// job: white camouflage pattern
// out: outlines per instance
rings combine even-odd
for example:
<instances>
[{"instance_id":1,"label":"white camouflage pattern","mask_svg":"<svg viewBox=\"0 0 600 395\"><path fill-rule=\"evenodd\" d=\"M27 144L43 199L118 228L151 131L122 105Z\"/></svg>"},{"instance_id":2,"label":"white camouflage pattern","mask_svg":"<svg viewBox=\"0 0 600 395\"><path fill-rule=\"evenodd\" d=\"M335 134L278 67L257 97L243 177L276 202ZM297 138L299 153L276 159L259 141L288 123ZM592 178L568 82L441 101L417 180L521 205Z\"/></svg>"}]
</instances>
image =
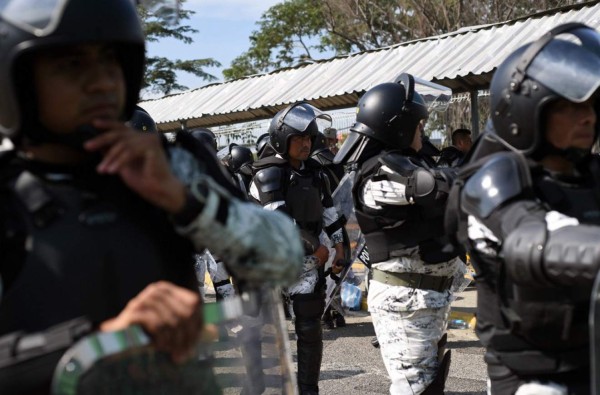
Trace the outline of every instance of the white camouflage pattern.
<instances>
[{"instance_id":1,"label":"white camouflage pattern","mask_svg":"<svg viewBox=\"0 0 600 395\"><path fill-rule=\"evenodd\" d=\"M220 260L216 260L208 250L204 250L203 254L196 254L195 259L195 268L196 274L199 284L199 289L202 296L204 299L206 292L205 287L206 271L208 270L209 275L213 284L216 284L222 281L229 280L230 276L225 267L224 263ZM230 298L235 296L235 290L230 281L229 283L215 287L216 292L225 299Z\"/></svg>"},{"instance_id":2,"label":"white camouflage pattern","mask_svg":"<svg viewBox=\"0 0 600 395\"><path fill-rule=\"evenodd\" d=\"M289 286L285 292L290 296L298 294L306 294L313 293L318 280L318 259L312 255L304 256L302 268L299 276L293 284ZM343 241L342 229L339 229L332 234L329 239L324 231L321 232L320 239L322 244L330 247L330 260L334 260L331 249L335 255L335 250L331 248L332 245ZM323 211L323 227L326 227L338 220L338 214L335 205L331 207L325 207ZM275 210L280 206L284 205L285 201L274 201L262 207L267 211L276 212ZM256 201L260 201L259 193L256 184L252 181L249 189L249 193ZM304 168L304 163L302 163L301 168ZM324 198L323 193L320 198Z\"/></svg>"},{"instance_id":3,"label":"white camouflage pattern","mask_svg":"<svg viewBox=\"0 0 600 395\"><path fill-rule=\"evenodd\" d=\"M177 147L169 150L172 172L191 188L190 189L195 198L205 205L198 217L185 227L177 227L177 231L186 236L194 243L197 251L202 251L207 247L229 264L229 268L235 276L245 279L248 283L261 284L268 283L282 285L286 285L297 279L304 253L299 234L293 222L282 213L264 210L260 206L233 198L226 190L205 174L205 168L189 153ZM219 205L222 200L226 200L228 207L227 221L224 225L216 219Z\"/></svg>"},{"instance_id":4,"label":"white camouflage pattern","mask_svg":"<svg viewBox=\"0 0 600 395\"><path fill-rule=\"evenodd\" d=\"M467 266L458 258L436 264L427 264L420 259L418 247L390 252L392 257L386 261L373 264L373 268L389 272L424 274L443 277L454 276L452 288L443 292L399 286L388 285L372 280L369 285L368 304L383 360L391 380L390 395L421 394L434 379L439 365L438 358L438 343L446 330L449 309L455 292L465 287L467 282L464 278ZM380 209L382 203L390 204L390 199L395 196L398 200L395 204L404 205L407 201L401 196L402 184L390 182L385 185L372 185L362 188L364 202L372 208Z\"/></svg>"}]
</instances>

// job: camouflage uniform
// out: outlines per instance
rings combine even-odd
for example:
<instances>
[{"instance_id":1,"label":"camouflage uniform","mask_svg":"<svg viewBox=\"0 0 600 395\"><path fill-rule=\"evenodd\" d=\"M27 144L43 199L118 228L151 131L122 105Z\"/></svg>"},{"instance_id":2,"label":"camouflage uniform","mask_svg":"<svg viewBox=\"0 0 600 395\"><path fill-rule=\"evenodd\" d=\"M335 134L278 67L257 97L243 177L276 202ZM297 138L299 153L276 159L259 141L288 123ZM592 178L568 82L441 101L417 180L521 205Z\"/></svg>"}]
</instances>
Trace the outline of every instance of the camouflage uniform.
<instances>
[{"instance_id":1,"label":"camouflage uniform","mask_svg":"<svg viewBox=\"0 0 600 395\"><path fill-rule=\"evenodd\" d=\"M198 254L194 257L196 258L195 267L196 274L199 284L199 289L203 299L205 296L205 275L207 269L218 297L225 299L235 296L235 290L230 280L230 276L225 267L224 263L220 260L215 259L211 253L206 249L202 254Z\"/></svg>"},{"instance_id":2,"label":"camouflage uniform","mask_svg":"<svg viewBox=\"0 0 600 395\"><path fill-rule=\"evenodd\" d=\"M464 263L457 257L445 262L434 264L427 264L419 257L419 246L402 250L393 251L393 259L373 264L373 268L387 272L414 273L445 277L455 276L452 288L443 292L385 284L371 279L368 295L368 304L384 362L392 383L390 387L390 394L421 394L435 378L439 366L438 353L438 343L445 332L450 305L455 291L465 286L464 274L466 270ZM393 182L383 184L369 182L363 190L363 200L369 207L378 207L373 196L377 194L379 203L383 193L391 205L395 200L402 202L403 187Z\"/></svg>"}]
</instances>

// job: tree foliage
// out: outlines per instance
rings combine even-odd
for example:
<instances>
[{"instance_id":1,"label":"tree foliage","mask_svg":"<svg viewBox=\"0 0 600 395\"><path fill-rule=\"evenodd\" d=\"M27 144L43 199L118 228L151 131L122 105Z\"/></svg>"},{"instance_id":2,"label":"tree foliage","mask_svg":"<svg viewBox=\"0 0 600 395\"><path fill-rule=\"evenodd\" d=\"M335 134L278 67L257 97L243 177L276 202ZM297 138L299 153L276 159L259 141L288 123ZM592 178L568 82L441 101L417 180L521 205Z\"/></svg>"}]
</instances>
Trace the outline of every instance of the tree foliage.
<instances>
[{"instance_id":1,"label":"tree foliage","mask_svg":"<svg viewBox=\"0 0 600 395\"><path fill-rule=\"evenodd\" d=\"M223 71L225 78L230 79L291 65L302 59L312 59L312 50L321 50L313 45L309 44L310 39L324 32L320 9L314 0L293 0L271 6L262 16L258 23L259 29L250 36L251 46L249 50L232 61L231 67Z\"/></svg>"},{"instance_id":2,"label":"tree foliage","mask_svg":"<svg viewBox=\"0 0 600 395\"><path fill-rule=\"evenodd\" d=\"M143 89L156 93L168 94L175 91L188 89L177 82L176 71L184 71L195 75L206 81L215 81L216 77L204 71L204 67L217 67L222 66L219 62L211 58L187 60L173 59L159 56L147 57L144 78ZM142 7L138 7L145 35L147 42L155 42L163 38L172 38L188 44L193 42L190 35L199 32L190 26L181 23L190 17L195 12L181 8L177 11L179 12L177 25L166 23L165 18L151 14Z\"/></svg>"},{"instance_id":3,"label":"tree foliage","mask_svg":"<svg viewBox=\"0 0 600 395\"><path fill-rule=\"evenodd\" d=\"M225 78L230 79L252 74L267 72L277 68L294 65L303 61L315 60L315 54L331 50L338 55L377 48L420 38L451 32L466 26L494 23L513 19L548 9L578 3L582 0L484 0L480 1L450 0L289 0L272 7L263 14L258 24L258 29L250 37L251 47L233 61L230 68L223 71Z\"/></svg>"}]
</instances>

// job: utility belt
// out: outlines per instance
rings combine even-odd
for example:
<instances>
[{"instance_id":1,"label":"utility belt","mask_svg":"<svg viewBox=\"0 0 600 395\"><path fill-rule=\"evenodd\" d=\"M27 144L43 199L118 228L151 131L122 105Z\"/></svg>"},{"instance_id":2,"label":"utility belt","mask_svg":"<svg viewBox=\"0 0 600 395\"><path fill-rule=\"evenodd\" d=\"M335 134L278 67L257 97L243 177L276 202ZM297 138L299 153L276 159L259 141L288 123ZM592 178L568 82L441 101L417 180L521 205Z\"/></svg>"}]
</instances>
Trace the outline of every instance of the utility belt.
<instances>
[{"instance_id":1,"label":"utility belt","mask_svg":"<svg viewBox=\"0 0 600 395\"><path fill-rule=\"evenodd\" d=\"M406 273L390 272L377 269L373 269L373 280L389 285L396 286L401 286L413 288L443 292L451 288L453 281L453 276L446 277L415 273Z\"/></svg>"}]
</instances>

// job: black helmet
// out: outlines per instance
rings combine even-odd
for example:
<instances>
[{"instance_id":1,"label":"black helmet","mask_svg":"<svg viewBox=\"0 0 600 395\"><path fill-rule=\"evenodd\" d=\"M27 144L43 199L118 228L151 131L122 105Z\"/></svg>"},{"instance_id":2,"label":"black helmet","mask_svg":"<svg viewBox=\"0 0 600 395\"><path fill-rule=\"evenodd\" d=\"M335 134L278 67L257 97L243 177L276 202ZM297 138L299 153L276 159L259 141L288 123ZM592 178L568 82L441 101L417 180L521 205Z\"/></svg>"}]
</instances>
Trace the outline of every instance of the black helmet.
<instances>
[{"instance_id":1,"label":"black helmet","mask_svg":"<svg viewBox=\"0 0 600 395\"><path fill-rule=\"evenodd\" d=\"M389 148L403 149L409 147L412 143L416 129L420 121L428 117L427 107L422 97L414 89L414 78L408 74L402 74L395 83L383 83L372 88L363 95L358 104L356 122L351 128L351 132L336 156L336 163L345 162L351 155L356 157L360 155L366 144L364 137L375 140Z\"/></svg>"},{"instance_id":2,"label":"black helmet","mask_svg":"<svg viewBox=\"0 0 600 395\"><path fill-rule=\"evenodd\" d=\"M209 146L213 149L216 154L217 151L217 143L216 136L210 129L204 128L196 128L190 132L193 137L200 141Z\"/></svg>"},{"instance_id":3,"label":"black helmet","mask_svg":"<svg viewBox=\"0 0 600 395\"><path fill-rule=\"evenodd\" d=\"M115 46L123 70L126 87L126 99L123 119L129 119L134 111L142 81L144 66L144 36L136 10L135 2L119 0L76 0L54 1L52 6L41 6L38 0L10 0L0 10L0 134L11 139L18 137L26 117L38 115L30 112L35 100L24 95L18 96L18 90L22 90L23 86L16 86L16 81L31 78L19 74L27 71L19 62L27 55L45 48L49 48L90 43L107 43ZM20 102L21 97L32 101L26 103Z\"/></svg>"},{"instance_id":4,"label":"black helmet","mask_svg":"<svg viewBox=\"0 0 600 395\"><path fill-rule=\"evenodd\" d=\"M491 118L496 136L510 146L526 155L537 154L550 144L544 138L545 133L543 115L548 104L559 99L565 99L572 102L579 103L586 101L597 91L600 85L600 34L586 25L578 23L569 23L555 28L533 43L521 47L515 51L500 65L495 73L490 86L491 104ZM596 101L596 114L599 115L598 108L600 103ZM597 121L596 126L596 136L600 126Z\"/></svg>"},{"instance_id":5,"label":"black helmet","mask_svg":"<svg viewBox=\"0 0 600 395\"><path fill-rule=\"evenodd\" d=\"M327 138L324 133L320 132L319 132L313 141L313 144L311 148L311 155L319 154L321 152L327 150L329 150L328 144L326 140Z\"/></svg>"},{"instance_id":6,"label":"black helmet","mask_svg":"<svg viewBox=\"0 0 600 395\"><path fill-rule=\"evenodd\" d=\"M152 117L142 108L137 105L131 118L130 117L129 123L134 129L145 132L159 132L156 124Z\"/></svg>"},{"instance_id":7,"label":"black helmet","mask_svg":"<svg viewBox=\"0 0 600 395\"><path fill-rule=\"evenodd\" d=\"M270 138L269 133L265 133L257 138L256 146L257 158L261 159L277 154L270 144Z\"/></svg>"},{"instance_id":8,"label":"black helmet","mask_svg":"<svg viewBox=\"0 0 600 395\"><path fill-rule=\"evenodd\" d=\"M227 162L228 167L235 173L239 172L240 169L245 165L250 164L254 161L254 157L252 152L249 148L242 146L234 144L230 144L229 149L229 156Z\"/></svg>"},{"instance_id":9,"label":"black helmet","mask_svg":"<svg viewBox=\"0 0 600 395\"><path fill-rule=\"evenodd\" d=\"M317 161L322 164L331 164L335 156L330 149L328 144L326 140L327 138L324 133L319 132L314 141L312 146L311 157Z\"/></svg>"},{"instance_id":10,"label":"black helmet","mask_svg":"<svg viewBox=\"0 0 600 395\"><path fill-rule=\"evenodd\" d=\"M314 139L320 130L316 120L320 119L325 120L331 123L331 117L310 104L304 102L300 102L289 106L283 110L279 111L271 121L269 128L270 145L276 152L284 157L287 156L289 138L293 135L309 135Z\"/></svg>"}]
</instances>

